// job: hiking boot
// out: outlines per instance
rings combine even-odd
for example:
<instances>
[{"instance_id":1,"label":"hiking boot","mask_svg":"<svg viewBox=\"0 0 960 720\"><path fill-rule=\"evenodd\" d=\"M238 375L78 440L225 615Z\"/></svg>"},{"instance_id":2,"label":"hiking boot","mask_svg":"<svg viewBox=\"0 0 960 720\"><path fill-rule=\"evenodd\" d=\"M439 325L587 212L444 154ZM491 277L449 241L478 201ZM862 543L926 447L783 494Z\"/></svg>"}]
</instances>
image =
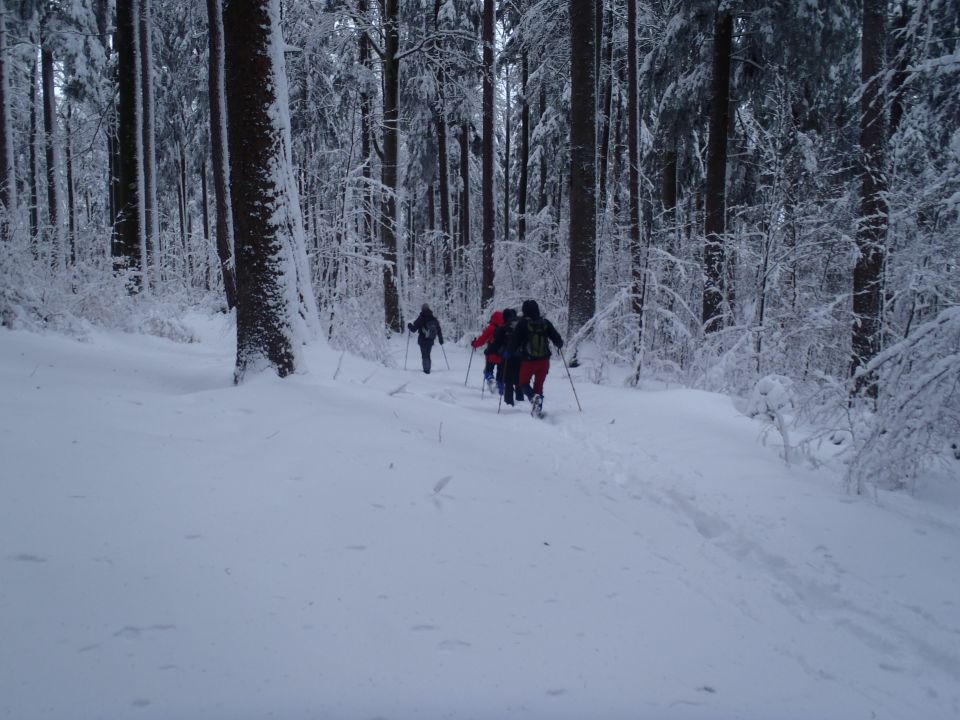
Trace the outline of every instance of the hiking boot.
<instances>
[{"instance_id":1,"label":"hiking boot","mask_svg":"<svg viewBox=\"0 0 960 720\"><path fill-rule=\"evenodd\" d=\"M544 415L542 408L543 402L543 395L536 394L532 399L531 415L538 418L542 418Z\"/></svg>"},{"instance_id":2,"label":"hiking boot","mask_svg":"<svg viewBox=\"0 0 960 720\"><path fill-rule=\"evenodd\" d=\"M491 395L495 394L497 387L495 380L491 377L485 379L487 390Z\"/></svg>"},{"instance_id":3,"label":"hiking boot","mask_svg":"<svg viewBox=\"0 0 960 720\"><path fill-rule=\"evenodd\" d=\"M500 396L504 394L504 383L501 381L497 381L496 384L497 390Z\"/></svg>"}]
</instances>

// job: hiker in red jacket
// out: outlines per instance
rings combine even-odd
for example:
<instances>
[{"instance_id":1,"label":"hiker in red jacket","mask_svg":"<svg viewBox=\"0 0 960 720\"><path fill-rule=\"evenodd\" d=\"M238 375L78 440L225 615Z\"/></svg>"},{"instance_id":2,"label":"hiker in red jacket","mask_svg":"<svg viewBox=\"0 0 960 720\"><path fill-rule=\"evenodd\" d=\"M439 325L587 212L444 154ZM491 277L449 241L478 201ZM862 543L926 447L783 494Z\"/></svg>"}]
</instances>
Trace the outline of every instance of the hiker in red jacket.
<instances>
[{"instance_id":1,"label":"hiker in red jacket","mask_svg":"<svg viewBox=\"0 0 960 720\"><path fill-rule=\"evenodd\" d=\"M472 340L471 345L475 350L486 344L484 351L486 360L483 372L484 381L492 395L495 389L494 380L494 367L498 368L497 373L498 379L502 377L502 361L499 348L494 341L496 331L504 324L503 312L495 311L492 315L488 325L480 335Z\"/></svg>"}]
</instances>

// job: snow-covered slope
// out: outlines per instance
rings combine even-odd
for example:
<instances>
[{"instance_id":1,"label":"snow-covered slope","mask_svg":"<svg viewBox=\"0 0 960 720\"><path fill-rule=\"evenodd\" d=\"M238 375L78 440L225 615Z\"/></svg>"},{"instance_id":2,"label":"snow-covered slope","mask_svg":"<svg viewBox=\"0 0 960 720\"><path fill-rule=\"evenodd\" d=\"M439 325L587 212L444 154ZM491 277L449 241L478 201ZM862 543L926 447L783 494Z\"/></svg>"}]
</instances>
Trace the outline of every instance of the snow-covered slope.
<instances>
[{"instance_id":1,"label":"snow-covered slope","mask_svg":"<svg viewBox=\"0 0 960 720\"><path fill-rule=\"evenodd\" d=\"M0 718L576 718L960 718L960 522L955 509L904 496L849 497L830 472L786 466L760 424L739 414L728 398L690 390L633 391L578 382L582 415L558 362L547 381L547 418L541 422L480 395L478 358L466 389L467 350L446 344L451 372L436 347L433 375L418 373L415 347L407 370L385 368L318 347L308 350L310 373L282 380L264 375L232 387L233 337L221 320L195 320L201 343L186 345L140 336L95 333L87 342L4 330L0 344Z\"/></svg>"}]
</instances>

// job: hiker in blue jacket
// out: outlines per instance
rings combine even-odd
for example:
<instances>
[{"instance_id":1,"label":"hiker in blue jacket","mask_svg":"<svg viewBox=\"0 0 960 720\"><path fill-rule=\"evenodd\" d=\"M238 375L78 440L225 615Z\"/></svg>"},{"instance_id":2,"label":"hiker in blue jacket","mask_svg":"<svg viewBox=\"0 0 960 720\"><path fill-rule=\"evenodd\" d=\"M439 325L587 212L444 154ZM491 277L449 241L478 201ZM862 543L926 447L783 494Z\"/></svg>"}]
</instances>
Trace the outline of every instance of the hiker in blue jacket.
<instances>
[{"instance_id":1,"label":"hiker in blue jacket","mask_svg":"<svg viewBox=\"0 0 960 720\"><path fill-rule=\"evenodd\" d=\"M408 331L418 333L417 341L421 351L422 358L423 372L429 375L431 368L431 353L434 341L438 340L440 345L445 344L439 322L428 305L424 302L419 315L413 323L408 323Z\"/></svg>"}]
</instances>

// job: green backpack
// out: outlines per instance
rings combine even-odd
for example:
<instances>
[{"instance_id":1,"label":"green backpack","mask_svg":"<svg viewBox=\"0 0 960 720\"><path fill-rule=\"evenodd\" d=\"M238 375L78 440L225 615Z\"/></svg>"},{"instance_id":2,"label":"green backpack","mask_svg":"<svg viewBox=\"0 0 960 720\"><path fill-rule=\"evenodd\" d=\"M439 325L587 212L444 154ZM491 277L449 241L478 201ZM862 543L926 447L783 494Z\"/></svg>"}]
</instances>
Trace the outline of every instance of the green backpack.
<instances>
[{"instance_id":1,"label":"green backpack","mask_svg":"<svg viewBox=\"0 0 960 720\"><path fill-rule=\"evenodd\" d=\"M549 341L547 334L547 321L542 318L527 320L527 336L526 349L527 357L531 359L542 359L550 356Z\"/></svg>"}]
</instances>

